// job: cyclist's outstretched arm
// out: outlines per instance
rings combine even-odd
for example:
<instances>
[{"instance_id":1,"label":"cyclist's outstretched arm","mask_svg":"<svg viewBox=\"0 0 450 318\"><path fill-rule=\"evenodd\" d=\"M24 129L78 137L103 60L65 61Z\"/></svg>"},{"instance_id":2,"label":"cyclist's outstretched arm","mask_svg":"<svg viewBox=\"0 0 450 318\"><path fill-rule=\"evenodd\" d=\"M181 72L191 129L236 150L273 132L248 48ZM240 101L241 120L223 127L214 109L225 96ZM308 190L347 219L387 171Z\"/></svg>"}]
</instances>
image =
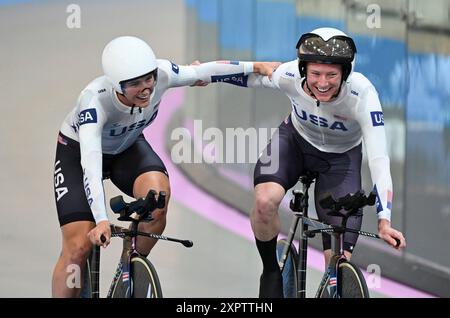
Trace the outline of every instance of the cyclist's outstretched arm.
<instances>
[{"instance_id":1,"label":"cyclist's outstretched arm","mask_svg":"<svg viewBox=\"0 0 450 318\"><path fill-rule=\"evenodd\" d=\"M294 71L298 68L296 61L291 61L283 64L268 62L255 62L255 66L256 71L249 75L247 82L247 87L260 87L277 89L288 92L288 86L292 86L295 81L295 76Z\"/></svg>"},{"instance_id":2,"label":"cyclist's outstretched arm","mask_svg":"<svg viewBox=\"0 0 450 318\"><path fill-rule=\"evenodd\" d=\"M231 61L227 60L223 61L216 61L203 63L195 62L190 65L178 65L166 60L158 60L158 67L168 74L168 87L192 86L197 84L197 86L205 86L197 83L207 84L216 82L223 83L227 83L243 87L247 87L248 78L250 74L260 74L271 77L273 70L281 63L277 62L259 62Z\"/></svg>"},{"instance_id":3,"label":"cyclist's outstretched arm","mask_svg":"<svg viewBox=\"0 0 450 318\"><path fill-rule=\"evenodd\" d=\"M368 159L368 163L374 187L377 193L377 200L378 228L380 237L392 246L398 249L406 246L405 238L402 233L392 228L390 223L393 194L392 180L390 172L390 161L387 151L386 138L383 115L381 105L376 90L371 84L363 93L357 112L356 117L360 124L362 131ZM395 239L401 240L398 247Z\"/></svg>"}]
</instances>

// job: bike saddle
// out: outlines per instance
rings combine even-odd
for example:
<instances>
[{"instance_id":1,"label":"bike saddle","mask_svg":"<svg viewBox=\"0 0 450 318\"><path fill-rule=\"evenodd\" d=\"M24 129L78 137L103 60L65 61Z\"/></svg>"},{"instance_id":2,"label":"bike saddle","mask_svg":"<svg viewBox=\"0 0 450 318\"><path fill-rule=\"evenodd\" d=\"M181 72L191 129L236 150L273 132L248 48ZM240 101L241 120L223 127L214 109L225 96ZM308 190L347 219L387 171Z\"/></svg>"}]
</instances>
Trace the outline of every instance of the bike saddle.
<instances>
[{"instance_id":1,"label":"bike saddle","mask_svg":"<svg viewBox=\"0 0 450 318\"><path fill-rule=\"evenodd\" d=\"M301 176L300 179L303 184L311 184L318 176L319 175L318 172L312 171L306 171L305 175Z\"/></svg>"}]
</instances>

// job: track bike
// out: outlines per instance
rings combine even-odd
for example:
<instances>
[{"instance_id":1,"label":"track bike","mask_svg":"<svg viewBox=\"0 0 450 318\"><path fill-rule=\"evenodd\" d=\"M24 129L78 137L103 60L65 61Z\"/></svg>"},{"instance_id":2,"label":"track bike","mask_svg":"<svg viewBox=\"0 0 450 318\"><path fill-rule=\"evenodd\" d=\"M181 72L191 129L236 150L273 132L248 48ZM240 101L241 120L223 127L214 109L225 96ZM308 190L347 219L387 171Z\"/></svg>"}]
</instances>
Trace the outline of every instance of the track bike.
<instances>
[{"instance_id":1,"label":"track bike","mask_svg":"<svg viewBox=\"0 0 450 318\"><path fill-rule=\"evenodd\" d=\"M161 191L156 199L156 191L150 190L145 199L142 198L126 204L121 195L110 199L110 205L112 210L115 214L119 214L118 221L131 221L131 225L129 229L117 225L111 224L112 237L121 237L125 242L121 257L107 295L107 298L163 298L161 285L154 265L145 257L139 254L136 248L136 241L138 236L181 243L184 246L189 248L193 246L192 241L173 238L151 233L147 233L138 231L138 225L142 222L150 222L152 219L152 211L165 207L166 197L166 193ZM81 296L83 298L99 298L100 254L100 246L94 246L87 262ZM105 242L106 238L102 236L100 241Z\"/></svg>"},{"instance_id":2,"label":"track bike","mask_svg":"<svg viewBox=\"0 0 450 318\"><path fill-rule=\"evenodd\" d=\"M308 172L300 178L303 187L302 191L293 189L294 196L290 202L290 208L293 212L293 218L289 232L288 237L277 242L277 256L283 279L283 292L285 298L306 298L306 268L308 239L319 233L327 233L331 235L331 244L332 256L315 296L317 298L366 298L370 297L365 279L360 269L346 258L344 252L344 233L350 232L369 237L380 239L377 234L367 232L346 227L348 218L358 212L365 206L374 206L376 199L376 193L371 192L367 197L363 190L347 195L336 200L330 194L318 202L323 208L331 211L327 214L343 218L340 225L329 225L312 218L308 217L309 188L319 174L315 172ZM300 237L298 253L293 243L295 234L300 222ZM398 247L401 241L396 239Z\"/></svg>"}]
</instances>

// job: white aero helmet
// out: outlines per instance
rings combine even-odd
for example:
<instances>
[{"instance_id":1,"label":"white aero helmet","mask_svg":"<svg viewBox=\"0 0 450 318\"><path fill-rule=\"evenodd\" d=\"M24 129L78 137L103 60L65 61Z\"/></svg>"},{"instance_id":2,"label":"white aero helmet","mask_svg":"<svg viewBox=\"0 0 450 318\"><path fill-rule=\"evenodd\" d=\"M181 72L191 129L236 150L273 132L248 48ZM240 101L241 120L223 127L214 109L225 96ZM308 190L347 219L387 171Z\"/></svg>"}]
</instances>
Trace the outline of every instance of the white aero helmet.
<instances>
[{"instance_id":1,"label":"white aero helmet","mask_svg":"<svg viewBox=\"0 0 450 318\"><path fill-rule=\"evenodd\" d=\"M341 64L343 73L342 77L342 81L346 81L348 77L352 72L354 67L355 61L356 47L353 40L343 32L337 29L325 27L327 28L319 28L312 31L301 36L296 46L299 65L299 69L301 77L306 77L306 62L312 62L330 64Z\"/></svg>"},{"instance_id":2,"label":"white aero helmet","mask_svg":"<svg viewBox=\"0 0 450 318\"><path fill-rule=\"evenodd\" d=\"M123 94L121 82L137 78L156 70L157 66L156 58L152 49L147 43L137 37L129 36L122 36L114 39L105 46L102 56L102 65L104 74L113 85L116 91Z\"/></svg>"}]
</instances>

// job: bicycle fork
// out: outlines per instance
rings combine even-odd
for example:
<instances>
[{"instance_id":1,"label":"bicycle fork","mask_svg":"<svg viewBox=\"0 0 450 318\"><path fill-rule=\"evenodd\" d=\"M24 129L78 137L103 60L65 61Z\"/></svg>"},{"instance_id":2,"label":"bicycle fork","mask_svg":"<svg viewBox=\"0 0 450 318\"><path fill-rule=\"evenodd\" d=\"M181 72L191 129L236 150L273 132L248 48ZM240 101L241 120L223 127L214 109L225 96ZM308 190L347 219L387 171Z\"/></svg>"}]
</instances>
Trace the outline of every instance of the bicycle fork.
<instances>
[{"instance_id":1,"label":"bicycle fork","mask_svg":"<svg viewBox=\"0 0 450 318\"><path fill-rule=\"evenodd\" d=\"M290 247L294 239L298 224L301 218L300 216L296 215L295 215L291 225L287 239L287 244L284 246L282 254L278 264L279 264L280 270L282 272L283 272L287 258L289 255L290 251Z\"/></svg>"},{"instance_id":2,"label":"bicycle fork","mask_svg":"<svg viewBox=\"0 0 450 318\"><path fill-rule=\"evenodd\" d=\"M290 247L294 239L295 233L297 229L299 221L301 220L303 216L307 217L308 211L308 198L309 200L308 192L310 183L303 183L303 192L296 190L293 191L294 197L291 201L290 204L291 209L295 212L294 218L290 228L286 246L284 247L281 259L279 263L280 270L283 271L287 257L289 257ZM308 225L302 221L300 229L299 261L297 272L297 298L306 298L306 277L307 243L307 238L304 232L308 230Z\"/></svg>"},{"instance_id":3,"label":"bicycle fork","mask_svg":"<svg viewBox=\"0 0 450 318\"><path fill-rule=\"evenodd\" d=\"M335 239L331 240L331 246L332 256L328 265L327 270L322 279L320 285L324 289L326 288L328 292L330 298L341 298L339 287L341 283L338 276L339 270L339 266L341 262L346 260L344 252L344 233L337 232L339 233L332 233L331 235L335 236ZM316 294L316 298L321 295ZM318 293L320 292L321 288L319 288Z\"/></svg>"}]
</instances>

